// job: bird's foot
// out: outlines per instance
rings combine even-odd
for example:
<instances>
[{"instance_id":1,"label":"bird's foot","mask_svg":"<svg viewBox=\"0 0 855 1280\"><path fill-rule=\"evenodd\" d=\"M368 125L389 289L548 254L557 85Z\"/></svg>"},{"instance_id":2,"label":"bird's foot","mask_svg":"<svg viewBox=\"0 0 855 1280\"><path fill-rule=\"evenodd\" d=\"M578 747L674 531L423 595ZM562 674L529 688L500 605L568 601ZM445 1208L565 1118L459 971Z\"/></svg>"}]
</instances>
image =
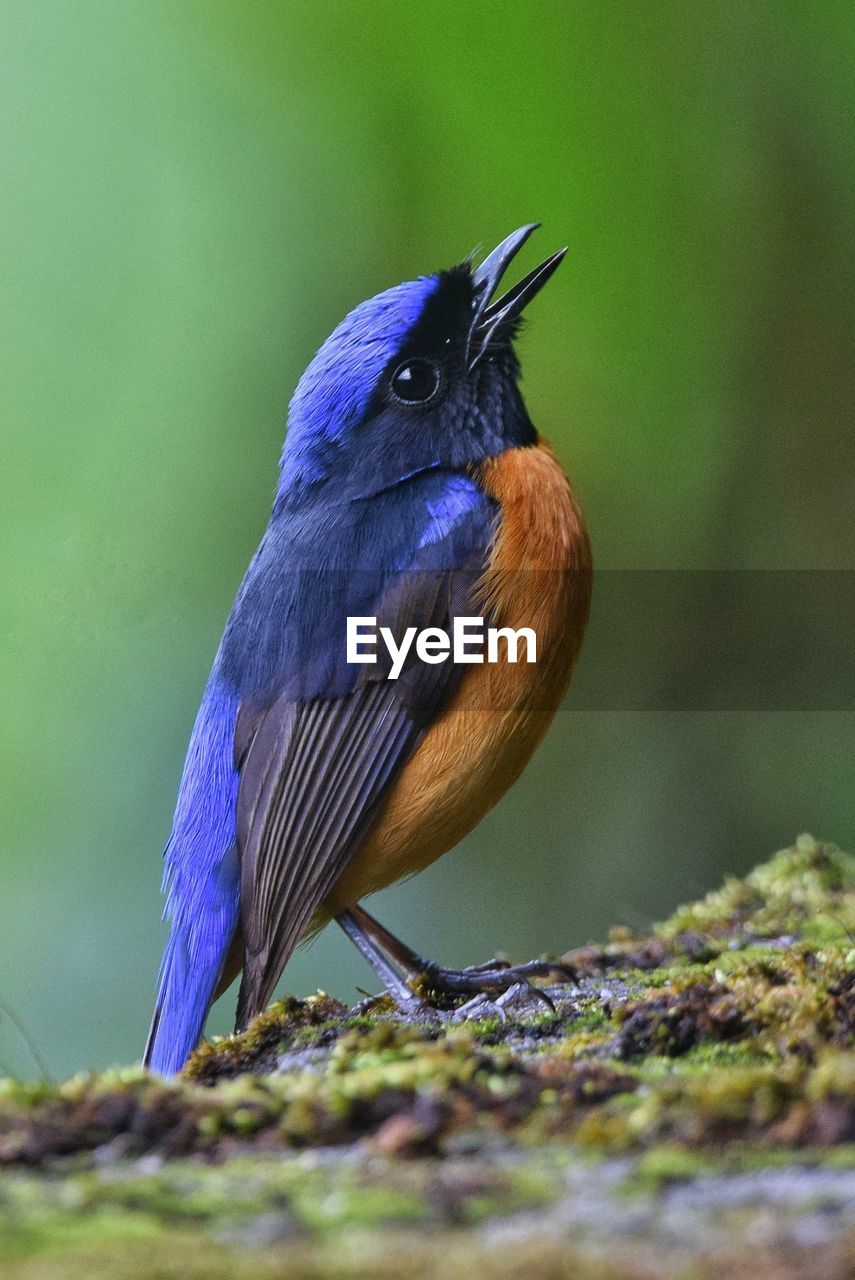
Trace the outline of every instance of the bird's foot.
<instances>
[{"instance_id":1,"label":"bird's foot","mask_svg":"<svg viewBox=\"0 0 855 1280\"><path fill-rule=\"evenodd\" d=\"M568 966L549 960L539 960L513 966L502 960L496 960L462 969L450 969L429 963L413 982L413 989L417 996L427 998L441 1006L450 1006L451 1019L456 1021L477 1016L499 1016L504 1022L507 1007L523 998L537 1000L554 1013L554 1004L550 996L531 981L535 978L551 978L566 982L573 981L576 976ZM456 1004L456 996L473 996L465 1004Z\"/></svg>"},{"instance_id":2,"label":"bird's foot","mask_svg":"<svg viewBox=\"0 0 855 1280\"><path fill-rule=\"evenodd\" d=\"M415 978L412 985L417 994L426 996L447 997L496 993L501 994L517 984L529 984L532 978L551 978L560 982L573 982L576 976L571 967L553 960L537 960L514 966L501 959L494 959L485 963L461 969L446 968L429 962Z\"/></svg>"},{"instance_id":3,"label":"bird's foot","mask_svg":"<svg viewBox=\"0 0 855 1280\"><path fill-rule=\"evenodd\" d=\"M513 983L502 994L492 995L482 992L454 1009L446 1016L449 1022L460 1022L497 1017L503 1025L507 1020L507 1009L516 1002L525 1004L534 999L542 1003L551 1013L555 1013L554 1003L545 992L526 981Z\"/></svg>"}]
</instances>

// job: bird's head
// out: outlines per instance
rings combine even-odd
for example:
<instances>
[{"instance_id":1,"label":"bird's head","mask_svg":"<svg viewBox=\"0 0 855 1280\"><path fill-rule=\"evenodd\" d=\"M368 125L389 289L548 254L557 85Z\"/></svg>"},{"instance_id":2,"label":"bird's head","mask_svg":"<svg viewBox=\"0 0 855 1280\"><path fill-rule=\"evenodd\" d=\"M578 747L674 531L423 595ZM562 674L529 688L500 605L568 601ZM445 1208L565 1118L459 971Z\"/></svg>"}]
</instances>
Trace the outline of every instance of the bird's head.
<instances>
[{"instance_id":1,"label":"bird's head","mask_svg":"<svg viewBox=\"0 0 855 1280\"><path fill-rule=\"evenodd\" d=\"M304 372L292 400L276 507L302 501L309 495L322 492L326 500L347 499L382 490L422 470L439 466L459 468L534 440L534 432L518 389L519 368L513 345L523 309L548 280L565 254L563 249L546 259L497 300L494 296L506 268L538 224L527 224L506 238L476 269L470 262L393 287L357 306L333 332Z\"/></svg>"}]
</instances>

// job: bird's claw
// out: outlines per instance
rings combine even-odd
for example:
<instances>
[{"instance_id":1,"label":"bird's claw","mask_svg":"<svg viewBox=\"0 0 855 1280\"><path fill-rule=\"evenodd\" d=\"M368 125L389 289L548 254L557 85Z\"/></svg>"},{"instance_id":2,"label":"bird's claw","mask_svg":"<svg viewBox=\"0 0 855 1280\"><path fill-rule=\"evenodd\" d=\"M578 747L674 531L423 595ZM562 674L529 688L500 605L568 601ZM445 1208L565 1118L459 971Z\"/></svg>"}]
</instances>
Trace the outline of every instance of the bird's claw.
<instances>
[{"instance_id":1,"label":"bird's claw","mask_svg":"<svg viewBox=\"0 0 855 1280\"><path fill-rule=\"evenodd\" d=\"M492 1017L497 1017L504 1026L507 1020L507 1014L498 999L494 1000L483 992L474 997L450 1012L446 1017L449 1022L456 1023Z\"/></svg>"},{"instance_id":2,"label":"bird's claw","mask_svg":"<svg viewBox=\"0 0 855 1280\"><path fill-rule=\"evenodd\" d=\"M523 980L512 983L500 994L493 996L485 992L481 992L465 1003L453 1010L448 1019L453 1022L464 1021L484 1017L497 1017L504 1025L507 1020L507 1010L515 1001L536 999L545 1004L551 1013L555 1014L555 1005L549 996L540 989Z\"/></svg>"},{"instance_id":3,"label":"bird's claw","mask_svg":"<svg viewBox=\"0 0 855 1280\"><path fill-rule=\"evenodd\" d=\"M474 995L504 992L516 985L522 984L530 991L536 992L554 1010L552 1001L531 984L531 979L558 975L559 979L569 982L575 981L575 975L569 966L549 960L539 960L513 966L502 960L494 960L486 963L461 969L447 969L434 965L427 966L420 978L420 989L441 996Z\"/></svg>"},{"instance_id":4,"label":"bird's claw","mask_svg":"<svg viewBox=\"0 0 855 1280\"><path fill-rule=\"evenodd\" d=\"M393 997L398 1012L406 1019L412 1021L435 1023L441 1022L440 1013L434 1005L414 992L409 998L401 997Z\"/></svg>"},{"instance_id":5,"label":"bird's claw","mask_svg":"<svg viewBox=\"0 0 855 1280\"><path fill-rule=\"evenodd\" d=\"M390 1001L403 1019L420 1022L463 1022L477 1018L494 1017L505 1023L509 1006L518 1001L538 1001L553 1015L556 1011L555 1004L546 992L532 983L531 978L557 975L567 981L574 981L575 975L568 966L550 960L538 960L515 966L501 958L462 969L448 969L429 963L410 983L409 991L396 987L379 996L366 998L353 1010L357 1015L377 1011L377 1001ZM456 997L472 997L462 1003L456 1003Z\"/></svg>"}]
</instances>

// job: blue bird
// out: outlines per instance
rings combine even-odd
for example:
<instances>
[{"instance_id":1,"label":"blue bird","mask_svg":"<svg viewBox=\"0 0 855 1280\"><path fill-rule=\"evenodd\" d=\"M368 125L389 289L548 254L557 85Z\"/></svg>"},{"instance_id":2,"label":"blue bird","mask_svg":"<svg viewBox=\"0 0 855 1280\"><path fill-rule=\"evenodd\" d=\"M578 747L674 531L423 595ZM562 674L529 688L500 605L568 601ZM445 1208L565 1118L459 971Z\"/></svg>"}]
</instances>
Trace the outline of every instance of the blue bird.
<instances>
[{"instance_id":1,"label":"blue bird","mask_svg":"<svg viewBox=\"0 0 855 1280\"><path fill-rule=\"evenodd\" d=\"M498 300L493 296L509 263L538 224L528 224L507 238L475 270L469 262L389 289L356 307L331 335L308 366L293 396L273 512L232 608L192 733L165 858L166 913L171 921L144 1063L164 1075L180 1070L199 1041L211 1002L242 972L235 1027L241 1029L266 1006L295 946L335 917L402 1007L417 1000L405 979L425 970L437 993L495 992L540 971L538 965L448 970L423 960L360 907L360 898L426 866L466 835L518 776L561 702L582 642L590 598L591 562L586 527L565 476L532 425L522 399L514 343L523 309L553 274L565 251L551 255ZM456 620L473 617L537 634L537 662L462 662L409 649L397 679L379 645L374 663L354 662L347 646L348 619L371 618L400 644L409 628L450 630Z\"/></svg>"}]
</instances>

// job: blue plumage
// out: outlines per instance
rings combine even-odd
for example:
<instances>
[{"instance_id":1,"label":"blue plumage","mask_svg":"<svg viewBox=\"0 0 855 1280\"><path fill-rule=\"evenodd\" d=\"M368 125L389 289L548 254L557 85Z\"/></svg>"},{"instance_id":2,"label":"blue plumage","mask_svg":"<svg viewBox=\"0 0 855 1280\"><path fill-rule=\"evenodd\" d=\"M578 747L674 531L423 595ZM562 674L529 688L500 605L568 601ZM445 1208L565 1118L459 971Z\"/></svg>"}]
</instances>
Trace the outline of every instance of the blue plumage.
<instances>
[{"instance_id":1,"label":"blue plumage","mask_svg":"<svg viewBox=\"0 0 855 1280\"><path fill-rule=\"evenodd\" d=\"M218 977L237 922L239 873L235 836L235 809L238 781L234 758L234 730L239 698L224 688L214 668L196 719L182 777L171 835L165 853L164 885L168 892L166 908L172 927L160 970L156 1009L145 1058L155 1070L169 1075L179 1069L198 1040Z\"/></svg>"},{"instance_id":2,"label":"blue plumage","mask_svg":"<svg viewBox=\"0 0 855 1280\"><path fill-rule=\"evenodd\" d=\"M472 609L472 589L481 572L499 513L476 479L475 465L506 448L530 444L536 439L518 390L516 358L486 306L493 283L465 266L397 286L358 306L331 335L307 368L294 394L272 516L233 606L191 738L166 856L167 913L171 923L145 1061L163 1074L178 1071L197 1042L234 938L243 948L240 1022L262 1007L301 932L365 831L396 773L455 688L459 672L410 661L399 682L346 661L346 618L373 615L395 628L441 624ZM473 341L478 338L480 365L473 371ZM508 333L514 329L519 307L508 317Z\"/></svg>"},{"instance_id":3,"label":"blue plumage","mask_svg":"<svg viewBox=\"0 0 855 1280\"><path fill-rule=\"evenodd\" d=\"M278 496L294 498L335 472L347 447L349 434L359 426L384 368L400 349L403 335L416 324L428 299L438 290L439 276L429 276L397 285L359 305L339 324L311 361L301 378L290 405L287 436L281 462Z\"/></svg>"},{"instance_id":4,"label":"blue plumage","mask_svg":"<svg viewBox=\"0 0 855 1280\"><path fill-rule=\"evenodd\" d=\"M242 584L227 627L216 669L222 682L239 697L251 696L262 701L284 692L293 697L342 696L364 672L346 662L346 617L376 615L383 597L399 575L458 569L487 541L494 512L492 502L470 478L433 467L407 479L381 495L383 500L314 502L309 508L283 510L271 523Z\"/></svg>"}]
</instances>

